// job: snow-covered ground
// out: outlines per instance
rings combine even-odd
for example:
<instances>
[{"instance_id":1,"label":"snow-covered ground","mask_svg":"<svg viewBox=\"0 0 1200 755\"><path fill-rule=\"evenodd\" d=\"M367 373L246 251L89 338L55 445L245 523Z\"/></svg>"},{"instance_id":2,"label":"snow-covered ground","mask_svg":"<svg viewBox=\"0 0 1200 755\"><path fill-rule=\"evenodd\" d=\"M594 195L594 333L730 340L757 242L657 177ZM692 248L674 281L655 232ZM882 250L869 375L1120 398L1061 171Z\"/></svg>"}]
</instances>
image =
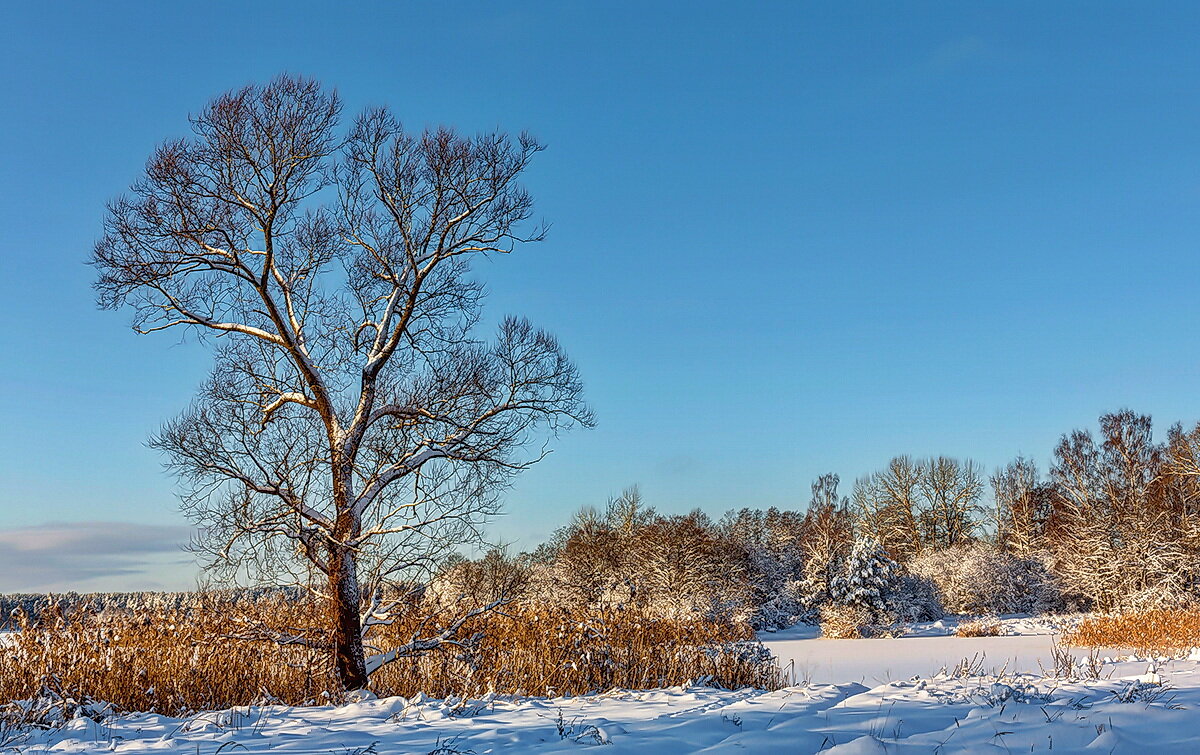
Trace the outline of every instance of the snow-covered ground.
<instances>
[{"instance_id":1,"label":"snow-covered ground","mask_svg":"<svg viewBox=\"0 0 1200 755\"><path fill-rule=\"evenodd\" d=\"M573 698L472 700L370 699L331 708L253 707L176 719L149 714L127 715L99 723L79 718L54 731L36 733L20 746L24 753L116 752L121 753L313 753L349 755L380 753L565 753L598 746L611 753L845 753L1200 752L1200 659L1163 662L1150 677L1146 660L1106 663L1101 681L1070 682L1014 673L1040 658L1048 666L1049 633L969 639L946 636L953 626L927 626L904 638L848 641L822 640L803 628L774 633L764 638L782 658L809 661L812 680L776 692L676 688L641 692L617 691ZM986 657L985 669L1010 664L1003 676L937 673L976 653ZM1005 623L1020 630L1019 618Z\"/></svg>"},{"instance_id":2,"label":"snow-covered ground","mask_svg":"<svg viewBox=\"0 0 1200 755\"><path fill-rule=\"evenodd\" d=\"M1043 667L1053 669L1051 651L1057 631L1074 620L1006 616L999 619L1004 636L968 638L952 637L959 621L952 619L911 625L902 638L891 640L818 640L818 627L801 625L782 631L760 633L760 637L776 655L793 680L815 683L859 682L870 686L938 672L943 666L950 670L965 659L976 661L987 671L1039 673ZM1086 657L1087 651L1075 650L1077 656Z\"/></svg>"}]
</instances>

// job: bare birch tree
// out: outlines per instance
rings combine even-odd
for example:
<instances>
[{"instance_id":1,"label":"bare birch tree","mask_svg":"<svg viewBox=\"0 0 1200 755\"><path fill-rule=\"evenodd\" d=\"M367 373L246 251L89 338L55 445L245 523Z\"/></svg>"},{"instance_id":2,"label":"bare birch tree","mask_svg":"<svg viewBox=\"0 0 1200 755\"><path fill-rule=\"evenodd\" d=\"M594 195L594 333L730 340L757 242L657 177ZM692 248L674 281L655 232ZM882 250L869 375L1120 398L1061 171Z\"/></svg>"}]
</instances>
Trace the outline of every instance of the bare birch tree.
<instances>
[{"instance_id":1,"label":"bare birch tree","mask_svg":"<svg viewBox=\"0 0 1200 755\"><path fill-rule=\"evenodd\" d=\"M380 662L447 642L460 622L404 648L366 657L363 633L389 616L369 595L390 579L405 579L474 534L512 475L544 456L539 437L591 421L576 370L552 336L515 317L503 320L493 341L478 339L483 287L469 275L471 258L510 252L518 243L542 239L542 229L520 230L532 213L532 199L518 179L540 146L532 137L489 134L467 139L446 128L410 133L386 108L365 111L341 134L339 97L313 80L284 76L268 84L227 92L191 118L192 136L159 145L129 194L111 203L93 257L101 306L131 306L139 334L181 327L212 339L215 367L190 408L164 427L153 441L187 485L184 509L200 529L209 565L262 580L293 574L328 601L328 647L340 682L348 689L362 688Z\"/></svg>"},{"instance_id":2,"label":"bare birch tree","mask_svg":"<svg viewBox=\"0 0 1200 755\"><path fill-rule=\"evenodd\" d=\"M1063 437L1055 451L1055 462L1051 469L1057 492L1051 532L1056 569L1067 587L1102 609L1155 607L1191 599L1198 573L1188 478L1189 440L1173 430L1168 447L1153 442L1151 417L1125 410L1101 416L1099 444L1090 432L1077 430Z\"/></svg>"},{"instance_id":3,"label":"bare birch tree","mask_svg":"<svg viewBox=\"0 0 1200 755\"><path fill-rule=\"evenodd\" d=\"M1047 524L1050 516L1053 488L1042 483L1035 462L1019 457L990 477L994 494L997 540L1006 551L1020 558L1029 558L1043 548Z\"/></svg>"},{"instance_id":4,"label":"bare birch tree","mask_svg":"<svg viewBox=\"0 0 1200 755\"><path fill-rule=\"evenodd\" d=\"M838 489L840 478L836 473L820 475L811 485L812 496L801 527L802 534L800 548L803 558L801 592L809 609L831 601L830 585L842 560L847 556L853 543L852 523L847 499L839 495Z\"/></svg>"}]
</instances>

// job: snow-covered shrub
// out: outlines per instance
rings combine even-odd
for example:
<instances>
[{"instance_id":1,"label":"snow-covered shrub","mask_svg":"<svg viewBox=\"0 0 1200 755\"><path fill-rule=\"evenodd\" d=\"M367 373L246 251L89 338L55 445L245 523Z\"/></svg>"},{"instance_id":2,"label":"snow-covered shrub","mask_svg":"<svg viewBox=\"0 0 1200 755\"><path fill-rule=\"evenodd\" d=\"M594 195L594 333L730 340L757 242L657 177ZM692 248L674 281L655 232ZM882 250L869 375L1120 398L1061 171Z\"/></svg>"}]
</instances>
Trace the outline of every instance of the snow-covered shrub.
<instances>
[{"instance_id":1,"label":"snow-covered shrub","mask_svg":"<svg viewBox=\"0 0 1200 755\"><path fill-rule=\"evenodd\" d=\"M902 573L897 577L885 602L886 612L893 623L908 623L940 620L945 613L936 585L927 578L908 573Z\"/></svg>"},{"instance_id":2,"label":"snow-covered shrub","mask_svg":"<svg viewBox=\"0 0 1200 755\"><path fill-rule=\"evenodd\" d=\"M797 613L798 620L814 623L819 621L820 609L834 601L832 586L842 569L845 554L841 552L840 544L816 538L815 546L806 549L806 559L803 566L802 578L795 583L793 588L799 605Z\"/></svg>"},{"instance_id":3,"label":"snow-covered shrub","mask_svg":"<svg viewBox=\"0 0 1200 755\"><path fill-rule=\"evenodd\" d=\"M763 603L755 607L750 622L754 628L781 628L812 620L816 614L807 607L803 590L804 584L799 580L789 580L778 588L778 592Z\"/></svg>"},{"instance_id":4,"label":"snow-covered shrub","mask_svg":"<svg viewBox=\"0 0 1200 755\"><path fill-rule=\"evenodd\" d=\"M943 550L925 552L910 562L909 569L915 574L930 580L937 586L944 608L953 613L987 614L1024 613L1039 614L1061 610L1063 606L1061 589L1043 562L1033 558L1018 558L989 543L973 543Z\"/></svg>"},{"instance_id":5,"label":"snow-covered shrub","mask_svg":"<svg viewBox=\"0 0 1200 755\"><path fill-rule=\"evenodd\" d=\"M873 538L863 538L855 542L850 554L838 567L830 585L831 601L818 608L823 630L827 621L846 625L848 612L833 609L826 610L828 606L847 606L859 609L863 614L856 636L862 636L861 625L868 624L877 626L939 619L945 614L935 585L929 580L918 575L906 573L900 567Z\"/></svg>"}]
</instances>

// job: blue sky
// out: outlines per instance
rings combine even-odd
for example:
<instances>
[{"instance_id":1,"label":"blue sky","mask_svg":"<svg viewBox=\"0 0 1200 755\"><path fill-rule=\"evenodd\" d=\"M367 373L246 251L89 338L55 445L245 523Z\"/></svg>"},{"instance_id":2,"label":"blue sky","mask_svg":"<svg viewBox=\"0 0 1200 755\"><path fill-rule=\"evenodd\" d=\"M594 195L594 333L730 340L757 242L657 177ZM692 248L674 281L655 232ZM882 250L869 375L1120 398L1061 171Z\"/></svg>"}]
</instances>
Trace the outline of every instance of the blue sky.
<instances>
[{"instance_id":1,"label":"blue sky","mask_svg":"<svg viewBox=\"0 0 1200 755\"><path fill-rule=\"evenodd\" d=\"M1200 7L1189 3L589 3L107 3L10 6L0 35L0 130L6 141L0 168L0 524L0 590L187 586L193 573L172 538L185 532L161 459L143 445L148 434L183 407L209 367L206 353L172 335L135 337L124 314L96 310L87 260L107 200L125 190L158 140L185 134L187 115L224 90L290 70L337 86L350 110L387 102L411 127L447 123L466 131L528 128L550 146L527 174L539 214L554 225L548 241L478 268L490 285L489 313L521 313L556 333L580 366L599 425L561 438L554 454L515 485L495 536L532 546L583 504L595 504L637 482L649 503L668 511L759 506L804 507L813 477L834 470L848 483L900 453L966 456L992 468L1023 452L1045 465L1058 435L1123 406L1154 414L1160 425L1200 420L1200 301L1195 294L1200 272Z\"/></svg>"}]
</instances>

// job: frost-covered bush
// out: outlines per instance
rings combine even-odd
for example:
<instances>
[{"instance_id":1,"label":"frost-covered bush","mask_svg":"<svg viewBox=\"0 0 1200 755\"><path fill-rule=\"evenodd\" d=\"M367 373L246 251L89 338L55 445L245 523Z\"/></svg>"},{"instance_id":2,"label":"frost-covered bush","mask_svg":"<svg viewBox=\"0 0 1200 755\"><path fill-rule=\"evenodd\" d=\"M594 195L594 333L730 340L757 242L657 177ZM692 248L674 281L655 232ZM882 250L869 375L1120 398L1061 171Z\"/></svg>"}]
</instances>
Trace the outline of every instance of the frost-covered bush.
<instances>
[{"instance_id":1,"label":"frost-covered bush","mask_svg":"<svg viewBox=\"0 0 1200 755\"><path fill-rule=\"evenodd\" d=\"M1039 614L1063 610L1063 597L1060 587L1043 562L1034 558L1018 558L989 543L974 543L921 554L910 562L909 569L915 574L931 581L936 585L945 609L953 613L987 614L1022 613Z\"/></svg>"},{"instance_id":2,"label":"frost-covered bush","mask_svg":"<svg viewBox=\"0 0 1200 755\"><path fill-rule=\"evenodd\" d=\"M767 628L783 628L802 622L811 621L815 616L815 612L809 610L805 602L803 592L803 583L799 580L791 580L784 583L775 595L756 607L749 623L756 629Z\"/></svg>"},{"instance_id":3,"label":"frost-covered bush","mask_svg":"<svg viewBox=\"0 0 1200 755\"><path fill-rule=\"evenodd\" d=\"M903 573L898 576L885 603L887 612L890 616L893 623L899 622L908 623L928 621L935 621L942 618L945 613L936 585L929 579L909 573Z\"/></svg>"}]
</instances>

